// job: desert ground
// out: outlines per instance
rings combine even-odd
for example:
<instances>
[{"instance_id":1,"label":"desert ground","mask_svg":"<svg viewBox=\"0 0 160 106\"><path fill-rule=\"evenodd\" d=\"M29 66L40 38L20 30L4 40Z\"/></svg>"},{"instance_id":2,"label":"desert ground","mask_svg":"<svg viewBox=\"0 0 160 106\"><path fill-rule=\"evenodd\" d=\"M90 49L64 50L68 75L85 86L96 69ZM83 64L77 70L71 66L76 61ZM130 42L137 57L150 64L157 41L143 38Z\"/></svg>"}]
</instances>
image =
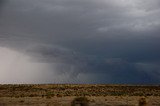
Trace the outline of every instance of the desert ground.
<instances>
[{"instance_id":1,"label":"desert ground","mask_svg":"<svg viewBox=\"0 0 160 106\"><path fill-rule=\"evenodd\" d=\"M75 84L39 84L33 85L25 84L21 84L19 85L0 85L0 106L52 106L160 106L160 86L149 86L117 85L101 85Z\"/></svg>"}]
</instances>

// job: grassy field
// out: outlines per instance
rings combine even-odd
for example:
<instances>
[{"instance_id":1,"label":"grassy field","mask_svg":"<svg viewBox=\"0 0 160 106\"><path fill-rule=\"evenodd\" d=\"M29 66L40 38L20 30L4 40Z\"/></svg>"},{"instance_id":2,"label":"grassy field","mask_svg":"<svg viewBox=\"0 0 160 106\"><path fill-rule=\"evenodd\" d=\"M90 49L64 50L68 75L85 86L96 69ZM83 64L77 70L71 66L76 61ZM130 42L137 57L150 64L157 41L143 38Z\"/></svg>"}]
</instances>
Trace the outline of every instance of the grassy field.
<instances>
[{"instance_id":1,"label":"grassy field","mask_svg":"<svg viewBox=\"0 0 160 106\"><path fill-rule=\"evenodd\" d=\"M26 105L35 106L160 106L160 86L139 86L119 85L82 85L60 84L48 85L50 84L44 85L29 85L26 84L22 85L0 85L0 106L28 106Z\"/></svg>"}]
</instances>

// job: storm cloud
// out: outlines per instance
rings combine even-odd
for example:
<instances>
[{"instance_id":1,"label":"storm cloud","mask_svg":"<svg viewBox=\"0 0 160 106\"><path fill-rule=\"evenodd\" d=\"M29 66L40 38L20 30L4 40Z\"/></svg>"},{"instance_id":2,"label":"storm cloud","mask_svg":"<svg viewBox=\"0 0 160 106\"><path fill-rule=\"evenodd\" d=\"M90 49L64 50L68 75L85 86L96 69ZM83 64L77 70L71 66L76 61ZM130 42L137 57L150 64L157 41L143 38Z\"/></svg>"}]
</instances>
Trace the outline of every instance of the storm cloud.
<instances>
[{"instance_id":1,"label":"storm cloud","mask_svg":"<svg viewBox=\"0 0 160 106\"><path fill-rule=\"evenodd\" d=\"M160 41L160 0L44 0L1 0L0 3L0 83L109 83L132 84L158 84L160 81L159 74L160 76L160 47L159 49Z\"/></svg>"}]
</instances>

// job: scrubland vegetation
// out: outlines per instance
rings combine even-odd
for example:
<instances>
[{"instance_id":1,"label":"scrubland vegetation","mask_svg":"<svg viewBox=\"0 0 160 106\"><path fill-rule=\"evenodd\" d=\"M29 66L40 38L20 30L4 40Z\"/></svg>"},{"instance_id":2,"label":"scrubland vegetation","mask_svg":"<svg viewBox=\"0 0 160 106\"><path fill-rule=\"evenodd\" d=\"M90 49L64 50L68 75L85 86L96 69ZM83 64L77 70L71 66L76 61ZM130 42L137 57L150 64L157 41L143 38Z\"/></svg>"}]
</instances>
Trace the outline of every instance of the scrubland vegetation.
<instances>
[{"instance_id":1,"label":"scrubland vegetation","mask_svg":"<svg viewBox=\"0 0 160 106\"><path fill-rule=\"evenodd\" d=\"M14 104L18 106L25 105L32 105L37 106L35 105L46 106L160 106L160 86L142 86L112 85L75 85L67 84L41 85L30 85L24 84L22 85L0 85L0 106L14 106Z\"/></svg>"}]
</instances>

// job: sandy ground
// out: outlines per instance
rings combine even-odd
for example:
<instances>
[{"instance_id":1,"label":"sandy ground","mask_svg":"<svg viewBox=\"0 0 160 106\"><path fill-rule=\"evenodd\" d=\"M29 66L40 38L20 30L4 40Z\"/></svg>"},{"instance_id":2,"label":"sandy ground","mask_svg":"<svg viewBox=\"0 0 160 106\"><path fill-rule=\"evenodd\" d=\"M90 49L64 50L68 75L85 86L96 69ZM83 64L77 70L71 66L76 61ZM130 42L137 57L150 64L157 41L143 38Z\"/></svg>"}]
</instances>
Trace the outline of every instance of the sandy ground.
<instances>
[{"instance_id":1,"label":"sandy ground","mask_svg":"<svg viewBox=\"0 0 160 106\"><path fill-rule=\"evenodd\" d=\"M53 97L49 98L43 97L45 98L39 97L26 97L18 98L12 97L14 98L8 97L1 97L0 100L0 106L71 106L71 103L75 97ZM89 100L89 106L139 106L139 99L142 98L141 96L108 96L104 97L87 97ZM149 97L142 97L145 98L147 102L147 105L145 106L160 106L160 97L153 96L149 96Z\"/></svg>"}]
</instances>

